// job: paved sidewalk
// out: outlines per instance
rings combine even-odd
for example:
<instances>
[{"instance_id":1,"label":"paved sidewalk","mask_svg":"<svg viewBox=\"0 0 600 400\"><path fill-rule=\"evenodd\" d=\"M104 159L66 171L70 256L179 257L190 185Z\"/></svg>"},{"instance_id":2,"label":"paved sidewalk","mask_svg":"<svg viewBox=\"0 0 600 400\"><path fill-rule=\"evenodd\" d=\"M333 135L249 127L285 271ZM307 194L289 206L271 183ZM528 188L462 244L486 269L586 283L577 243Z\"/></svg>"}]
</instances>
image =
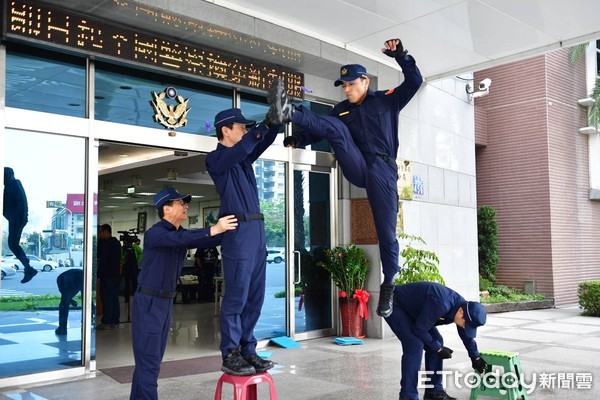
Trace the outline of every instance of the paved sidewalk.
<instances>
[{"instance_id":1,"label":"paved sidewalk","mask_svg":"<svg viewBox=\"0 0 600 400\"><path fill-rule=\"evenodd\" d=\"M487 325L479 329L477 341L480 348L519 352L527 383L532 385L531 399L575 399L588 400L600 398L600 318L582 317L578 308L571 308L513 312L489 315ZM395 338L386 340L366 339L363 346L337 346L331 342L331 337L302 342L302 348L284 349L270 346L263 350L273 352L272 359L278 364L271 370L280 400L345 400L398 399L400 372L401 345ZM107 400L128 398L130 385L119 383L101 372L96 372L95 377L43 384L33 387L0 389L0 399L49 399L53 400L92 399ZM221 373L214 372L159 380L159 394L161 399L213 399L216 382ZM471 372L470 362L453 325L440 328L446 345L454 350L453 358L444 365L446 369L456 374ZM447 392L460 399L468 399L470 391L460 379L457 384L449 378ZM259 399L268 399L267 385L262 383L259 387ZM223 399L233 399L231 386L226 384Z\"/></svg>"}]
</instances>

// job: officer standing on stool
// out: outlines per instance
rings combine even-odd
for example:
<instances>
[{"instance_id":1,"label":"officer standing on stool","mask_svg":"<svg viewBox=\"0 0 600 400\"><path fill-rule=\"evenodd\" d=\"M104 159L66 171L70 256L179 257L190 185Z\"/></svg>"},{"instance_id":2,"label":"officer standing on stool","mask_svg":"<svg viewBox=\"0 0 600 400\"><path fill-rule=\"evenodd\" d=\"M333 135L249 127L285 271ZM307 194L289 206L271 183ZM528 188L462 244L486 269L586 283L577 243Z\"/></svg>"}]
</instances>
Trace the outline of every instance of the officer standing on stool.
<instances>
[{"instance_id":1,"label":"officer standing on stool","mask_svg":"<svg viewBox=\"0 0 600 400\"><path fill-rule=\"evenodd\" d=\"M172 311L172 303L176 293L177 280L180 275L188 248L207 247L217 245L222 237L217 235L237 227L237 221L233 216L221 217L215 226L209 228L186 230L180 224L188 219L187 213L191 195L181 195L173 188L164 188L152 198L161 220L154 225L144 234L144 251L142 257L142 268L139 274L137 292L133 298L132 321L132 338L135 363L130 400L149 399L158 400L157 381L161 363L167 343Z\"/></svg>"},{"instance_id":2,"label":"officer standing on stool","mask_svg":"<svg viewBox=\"0 0 600 400\"><path fill-rule=\"evenodd\" d=\"M401 364L400 400L418 400L418 382L423 350L425 350L425 364L426 374L422 382L426 385L424 400L457 400L445 393L442 383L443 360L451 358L453 351L443 345L443 338L435 326L456 323L458 333L472 361L473 368L482 373L487 365L480 355L475 340L477 327L484 325L486 321L486 310L479 302L468 302L456 292L449 288L434 282L416 282L395 287L392 314L385 319L402 344L403 352Z\"/></svg>"},{"instance_id":3,"label":"officer standing on stool","mask_svg":"<svg viewBox=\"0 0 600 400\"><path fill-rule=\"evenodd\" d=\"M206 156L206 167L215 184L221 200L220 215L234 214L239 222L238 230L224 233L221 246L222 268L226 290L221 306L220 320L221 340L220 348L223 356L222 372L240 376L264 372L273 367L272 361L263 359L256 354L257 341L254 335L254 328L259 318L264 299L266 281L266 251L264 219L260 211L257 185L252 164L274 141L282 125L267 126L264 122L255 127L256 122L245 118L237 107L219 112L216 116L214 124L219 142L216 149Z\"/></svg>"}]
</instances>

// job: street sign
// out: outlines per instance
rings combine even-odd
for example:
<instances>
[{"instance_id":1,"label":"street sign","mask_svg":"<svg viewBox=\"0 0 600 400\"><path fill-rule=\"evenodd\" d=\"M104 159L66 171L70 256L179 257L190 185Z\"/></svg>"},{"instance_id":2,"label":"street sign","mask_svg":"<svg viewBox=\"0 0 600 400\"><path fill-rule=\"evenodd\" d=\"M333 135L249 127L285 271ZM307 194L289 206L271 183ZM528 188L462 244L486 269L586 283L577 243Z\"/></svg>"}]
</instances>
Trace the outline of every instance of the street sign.
<instances>
[{"instance_id":1,"label":"street sign","mask_svg":"<svg viewBox=\"0 0 600 400\"><path fill-rule=\"evenodd\" d=\"M46 201L46 208L59 208L63 206L65 204L61 201Z\"/></svg>"}]
</instances>

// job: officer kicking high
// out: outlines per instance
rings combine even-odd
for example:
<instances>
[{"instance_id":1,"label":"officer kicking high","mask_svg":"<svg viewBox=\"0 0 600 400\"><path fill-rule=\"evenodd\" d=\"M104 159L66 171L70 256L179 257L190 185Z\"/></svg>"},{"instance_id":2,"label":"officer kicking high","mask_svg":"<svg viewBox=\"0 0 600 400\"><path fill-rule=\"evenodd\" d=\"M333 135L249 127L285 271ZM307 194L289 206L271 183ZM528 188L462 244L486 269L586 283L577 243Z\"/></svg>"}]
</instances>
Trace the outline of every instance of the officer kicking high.
<instances>
[{"instance_id":1,"label":"officer kicking high","mask_svg":"<svg viewBox=\"0 0 600 400\"><path fill-rule=\"evenodd\" d=\"M404 74L404 82L398 87L385 91L374 91L369 89L369 80L365 67L357 64L341 66L341 76L333 85L342 87L347 99L337 104L328 116L320 116L301 106L294 109L282 83L278 79L272 86L268 99L271 106L266 119L271 123L284 123L291 122L304 128L305 134L297 134L285 138L284 145L290 147L301 147L328 138L345 177L354 185L365 189L373 214L378 240L384 278L380 291L377 314L386 318L392 313L393 278L399 270L399 249L396 232L398 198L397 185L398 174L396 162L398 147L398 114L415 94L423 81L414 59L404 49L399 38L386 41L382 52L396 60Z\"/></svg>"},{"instance_id":2,"label":"officer kicking high","mask_svg":"<svg viewBox=\"0 0 600 400\"><path fill-rule=\"evenodd\" d=\"M224 233L221 246L222 268L226 290L221 306L220 320L221 340L220 348L223 356L222 371L232 375L250 375L263 372L273 367L272 361L263 359L255 353L257 341L254 335L254 328L259 318L264 299L266 280L266 251L264 219L260 211L257 185L252 164L274 141L282 125L275 124L267 125L262 123L257 126L255 121L247 120L238 107L219 112L216 116L214 124L219 142L216 149L206 156L206 166L220 196L220 215L234 214L239 222L237 230Z\"/></svg>"},{"instance_id":3,"label":"officer kicking high","mask_svg":"<svg viewBox=\"0 0 600 400\"><path fill-rule=\"evenodd\" d=\"M454 351L444 346L443 338L435 326L456 323L458 333L472 361L473 368L482 373L487 365L480 355L475 340L477 327L484 325L486 321L486 310L479 302L468 302L455 291L437 283L429 282L416 282L395 287L393 302L393 313L385 319L388 324L401 342L403 350L401 365L400 400L418 400L418 378L423 352L425 350L425 366L429 380L423 382L431 387L425 389L424 400L457 400L445 392L442 383L443 360L451 358Z\"/></svg>"},{"instance_id":4,"label":"officer kicking high","mask_svg":"<svg viewBox=\"0 0 600 400\"><path fill-rule=\"evenodd\" d=\"M221 217L215 226L209 228L186 230L180 224L188 219L187 213L191 195L180 195L175 188L168 187L162 190L154 196L153 201L158 212L160 221L153 225L144 235L144 249L142 257L142 268L138 277L138 288L133 298L132 319L132 340L135 363L130 400L148 399L158 400L157 381L160 370L160 366L166 347L171 320L173 299L176 295L176 285L181 272L188 248L207 247L218 245L221 239L220 233L237 228L237 221L233 216Z\"/></svg>"}]
</instances>

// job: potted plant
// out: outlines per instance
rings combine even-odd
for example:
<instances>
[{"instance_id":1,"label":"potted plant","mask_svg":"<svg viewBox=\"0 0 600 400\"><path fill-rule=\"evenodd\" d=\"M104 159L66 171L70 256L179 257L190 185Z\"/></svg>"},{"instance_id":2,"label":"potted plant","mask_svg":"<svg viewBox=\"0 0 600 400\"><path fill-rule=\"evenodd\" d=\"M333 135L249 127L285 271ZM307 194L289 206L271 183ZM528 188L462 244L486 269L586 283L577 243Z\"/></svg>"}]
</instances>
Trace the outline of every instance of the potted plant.
<instances>
[{"instance_id":1,"label":"potted plant","mask_svg":"<svg viewBox=\"0 0 600 400\"><path fill-rule=\"evenodd\" d=\"M367 276L368 262L363 249L357 247L353 244L350 244L325 250L325 256L324 261L319 262L319 265L327 270L330 274L333 281L339 290L338 294L341 314L342 318L342 336L364 337L362 329L363 318L368 320L368 311L367 304L369 296L368 292L363 288Z\"/></svg>"},{"instance_id":2,"label":"potted plant","mask_svg":"<svg viewBox=\"0 0 600 400\"><path fill-rule=\"evenodd\" d=\"M439 260L436 254L430 251L413 247L412 243L417 242L426 245L426 243L421 237L402 233L398 237L404 240L408 240L408 244L402 249L401 254L403 261L402 267L394 282L397 285L414 282L427 281L440 283L444 286L445 282L439 271Z\"/></svg>"}]
</instances>

